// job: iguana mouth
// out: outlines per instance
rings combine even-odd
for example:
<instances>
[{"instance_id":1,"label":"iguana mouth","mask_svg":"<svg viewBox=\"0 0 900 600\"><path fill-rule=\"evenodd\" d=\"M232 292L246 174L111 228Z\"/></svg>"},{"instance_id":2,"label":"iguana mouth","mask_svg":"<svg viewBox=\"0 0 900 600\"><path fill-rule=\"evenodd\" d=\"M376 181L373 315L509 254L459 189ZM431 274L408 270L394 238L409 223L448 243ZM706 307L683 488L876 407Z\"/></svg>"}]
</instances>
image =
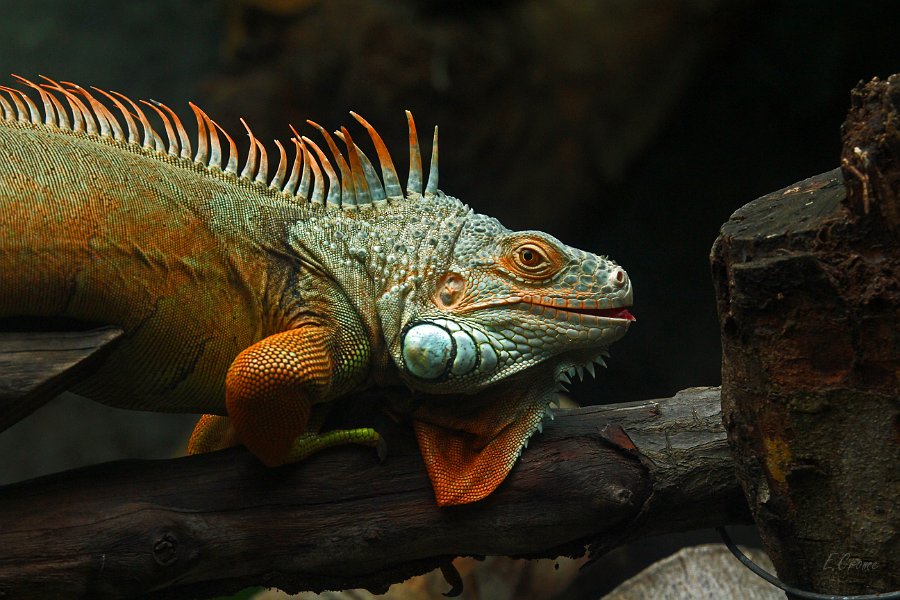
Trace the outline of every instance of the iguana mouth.
<instances>
[{"instance_id":1,"label":"iguana mouth","mask_svg":"<svg viewBox=\"0 0 900 600\"><path fill-rule=\"evenodd\" d=\"M617 319L629 321L636 321L635 317L624 307L619 308L605 309L592 309L574 308L556 309L561 312L582 314L591 315L598 317L613 319Z\"/></svg>"},{"instance_id":2,"label":"iguana mouth","mask_svg":"<svg viewBox=\"0 0 900 600\"><path fill-rule=\"evenodd\" d=\"M606 308L598 308L596 300L575 300L562 298L540 297L523 297L521 302L528 305L532 312L549 318L560 317L566 318L569 314L586 315L599 318L629 321L636 321L635 317L624 307Z\"/></svg>"}]
</instances>

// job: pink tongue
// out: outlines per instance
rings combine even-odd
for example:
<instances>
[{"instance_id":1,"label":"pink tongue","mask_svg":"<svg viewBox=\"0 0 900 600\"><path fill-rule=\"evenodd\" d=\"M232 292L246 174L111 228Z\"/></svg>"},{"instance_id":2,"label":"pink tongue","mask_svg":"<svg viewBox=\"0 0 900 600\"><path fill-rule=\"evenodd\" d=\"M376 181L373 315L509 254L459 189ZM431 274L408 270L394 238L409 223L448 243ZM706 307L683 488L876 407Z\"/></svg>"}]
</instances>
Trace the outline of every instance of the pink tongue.
<instances>
[{"instance_id":1,"label":"pink tongue","mask_svg":"<svg viewBox=\"0 0 900 600\"><path fill-rule=\"evenodd\" d=\"M605 316L610 318L623 319L630 321L636 321L635 317L625 308L619 308L617 309L611 309L603 311L604 315Z\"/></svg>"}]
</instances>

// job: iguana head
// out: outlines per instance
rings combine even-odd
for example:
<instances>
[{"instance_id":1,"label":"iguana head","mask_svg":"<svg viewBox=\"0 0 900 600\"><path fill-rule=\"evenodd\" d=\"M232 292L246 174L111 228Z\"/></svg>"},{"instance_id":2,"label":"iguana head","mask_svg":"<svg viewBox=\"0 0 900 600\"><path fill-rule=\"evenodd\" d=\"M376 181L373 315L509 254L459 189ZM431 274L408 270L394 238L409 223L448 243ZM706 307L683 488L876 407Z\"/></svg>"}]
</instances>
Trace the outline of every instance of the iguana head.
<instances>
[{"instance_id":1,"label":"iguana head","mask_svg":"<svg viewBox=\"0 0 900 600\"><path fill-rule=\"evenodd\" d=\"M430 293L419 295L400 333L398 363L411 387L436 396L422 403L413 415L418 439L440 505L479 500L501 483L531 436L539 427L560 384L584 368L593 374L595 362L602 365L609 346L624 335L634 318L625 307L632 305L632 285L626 272L610 259L569 247L552 236L538 231L510 231L493 218L471 213L464 218L447 269L437 277Z\"/></svg>"},{"instance_id":2,"label":"iguana head","mask_svg":"<svg viewBox=\"0 0 900 600\"><path fill-rule=\"evenodd\" d=\"M436 142L427 187L422 191L415 127L410 118L411 168L406 200L420 207L417 212L432 215L429 230L417 236L421 253L428 253L428 240L438 249L427 260L419 261L421 283L412 287L394 286L380 298L379 311L391 355L407 385L428 395L412 414L420 447L440 505L475 501L490 493L504 479L531 435L538 430L561 383L584 368L593 374L595 362L601 364L609 346L624 335L634 319L626 308L632 304L632 285L626 272L610 259L569 247L552 236L538 231L510 231L493 218L472 212L456 200L437 190ZM418 225L407 231L422 231L420 213L409 218Z\"/></svg>"},{"instance_id":3,"label":"iguana head","mask_svg":"<svg viewBox=\"0 0 900 600\"><path fill-rule=\"evenodd\" d=\"M401 367L413 387L431 393L472 393L536 366L554 380L566 379L569 369L592 368L594 362L601 362L607 348L625 334L633 318L626 308L632 304L632 287L626 272L611 260L567 246L554 237L538 231L511 232L493 218L472 214L465 218L446 271L436 277L433 291L418 298L416 314L404 324L399 343Z\"/></svg>"},{"instance_id":4,"label":"iguana head","mask_svg":"<svg viewBox=\"0 0 900 600\"><path fill-rule=\"evenodd\" d=\"M389 208L375 210L373 223L380 222L364 235L355 233L346 237L368 240L371 248L347 251L348 256L363 256L378 287L376 309L387 349L403 379L422 399L409 410L439 505L459 504L482 499L501 483L542 421L561 386L584 368L593 374L595 362L601 364L609 346L624 335L634 319L626 308L632 304L632 287L627 273L611 260L567 246L549 234L536 231L510 231L493 218L478 214L437 188L437 136L435 132L430 172L424 190L418 138L409 112L410 173L405 196L400 194L399 182L390 157L380 137L363 118L353 115L366 127L376 147L383 172L383 190L368 161L343 128L340 135L348 145L349 165L340 155L327 133L320 128L344 174L340 182L354 181L357 204L361 193L375 203L384 198ZM342 189L333 202L345 205L347 192ZM324 167L329 170L324 153L319 153Z\"/></svg>"}]
</instances>

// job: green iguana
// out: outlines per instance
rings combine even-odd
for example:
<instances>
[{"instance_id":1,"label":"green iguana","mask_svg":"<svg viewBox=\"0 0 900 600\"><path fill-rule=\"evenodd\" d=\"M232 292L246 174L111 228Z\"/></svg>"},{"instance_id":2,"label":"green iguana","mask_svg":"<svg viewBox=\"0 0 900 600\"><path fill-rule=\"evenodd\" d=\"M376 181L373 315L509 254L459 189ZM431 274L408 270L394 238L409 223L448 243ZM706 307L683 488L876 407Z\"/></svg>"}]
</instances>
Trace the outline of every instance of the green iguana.
<instances>
[{"instance_id":1,"label":"green iguana","mask_svg":"<svg viewBox=\"0 0 900 600\"><path fill-rule=\"evenodd\" d=\"M270 174L266 149L247 127L250 151L241 170L234 140L199 108L190 103L197 122L196 153L184 125L170 108L158 102L135 103L122 94L47 80L39 85L18 77L26 91L0 86L0 316L62 317L119 325L126 333L95 373L72 390L112 406L154 411L203 413L189 444L191 454L242 444L268 466L294 461L323 448L348 443L382 446L374 429L320 431L326 413L338 398L371 386L407 386L420 398L407 409L440 506L483 499L503 481L530 437L541 425L560 386L605 357L608 346L625 334L631 321L632 286L626 272L607 258L575 249L540 231L514 232L438 190L437 127L425 187L416 129L408 111L410 165L405 194L383 139L366 120L352 112L373 142L381 168L381 177L345 127L331 135L313 121L338 170L317 143L293 130L294 160L277 140L278 167ZM157 134L146 115L160 118L165 135ZM227 140L228 158L225 163L219 133Z\"/></svg>"}]
</instances>

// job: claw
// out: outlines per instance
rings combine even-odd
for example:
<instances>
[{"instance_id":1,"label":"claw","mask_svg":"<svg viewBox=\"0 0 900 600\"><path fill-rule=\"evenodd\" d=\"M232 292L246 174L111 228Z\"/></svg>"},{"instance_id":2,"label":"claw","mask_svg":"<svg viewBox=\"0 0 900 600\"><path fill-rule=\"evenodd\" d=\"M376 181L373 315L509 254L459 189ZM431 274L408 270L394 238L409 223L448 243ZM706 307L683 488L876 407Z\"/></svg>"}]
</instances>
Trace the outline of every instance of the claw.
<instances>
[{"instance_id":1,"label":"claw","mask_svg":"<svg viewBox=\"0 0 900 600\"><path fill-rule=\"evenodd\" d=\"M446 563L440 567L442 575L444 576L446 582L451 585L451 589L442 594L447 597L455 597L460 595L464 589L462 577L451 561L451 562Z\"/></svg>"}]
</instances>

